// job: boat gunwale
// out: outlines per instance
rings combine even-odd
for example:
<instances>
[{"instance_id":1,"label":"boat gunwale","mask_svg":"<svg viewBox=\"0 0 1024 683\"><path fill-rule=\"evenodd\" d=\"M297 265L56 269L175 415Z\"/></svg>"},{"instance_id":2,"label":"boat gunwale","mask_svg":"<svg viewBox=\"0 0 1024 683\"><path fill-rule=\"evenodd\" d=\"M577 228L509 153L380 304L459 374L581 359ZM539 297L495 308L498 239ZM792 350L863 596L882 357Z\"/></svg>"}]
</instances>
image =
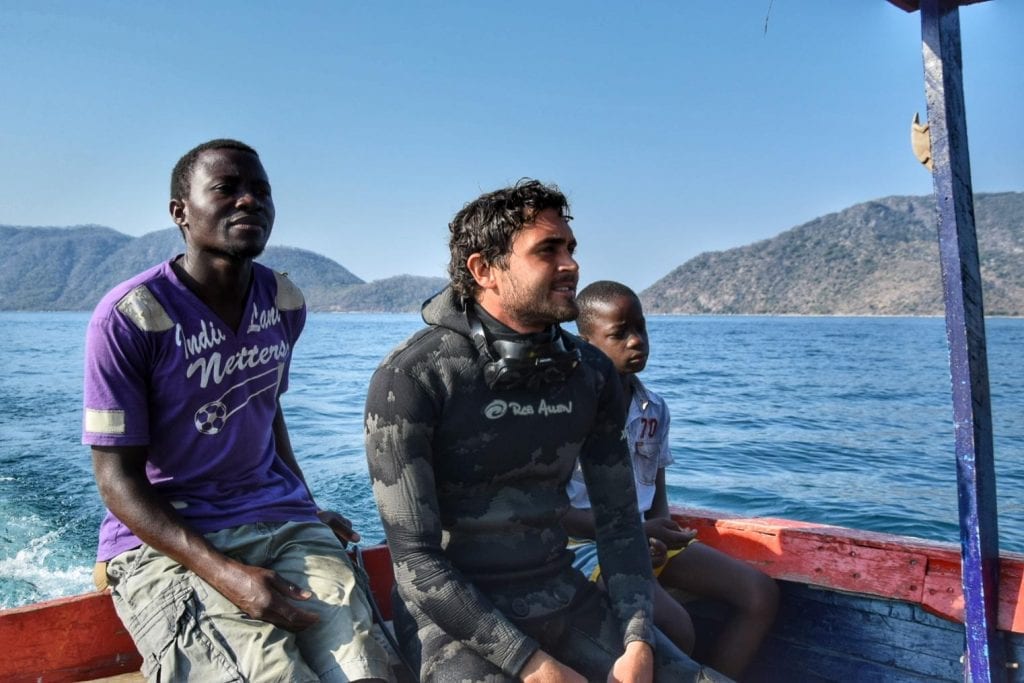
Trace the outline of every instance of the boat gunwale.
<instances>
[{"instance_id":1,"label":"boat gunwale","mask_svg":"<svg viewBox=\"0 0 1024 683\"><path fill-rule=\"evenodd\" d=\"M746 561L778 580L805 584L817 588L915 604L930 613L950 621L964 623L959 550L957 544L828 525L775 518L751 517L672 505L673 518L682 525L696 529L701 542ZM0 610L0 646L7 655L0 659L0 679L7 681L74 681L137 671L142 662L129 636L119 622L108 593L95 592ZM1024 634L1024 600L1018 601L1024 591L1024 553L1002 552L1001 560L999 630ZM390 617L393 576L387 546L381 545L364 548L361 553L371 579L372 590L386 619Z\"/></svg>"},{"instance_id":2,"label":"boat gunwale","mask_svg":"<svg viewBox=\"0 0 1024 683\"><path fill-rule=\"evenodd\" d=\"M731 555L745 560L774 578L822 588L916 604L929 613L954 622L964 624L964 604L960 548L959 544L815 523L764 517L746 517L697 508L671 506L673 518L682 525L696 529L701 541ZM999 565L998 630L1011 633L1024 633L1024 553L1002 551Z\"/></svg>"}]
</instances>

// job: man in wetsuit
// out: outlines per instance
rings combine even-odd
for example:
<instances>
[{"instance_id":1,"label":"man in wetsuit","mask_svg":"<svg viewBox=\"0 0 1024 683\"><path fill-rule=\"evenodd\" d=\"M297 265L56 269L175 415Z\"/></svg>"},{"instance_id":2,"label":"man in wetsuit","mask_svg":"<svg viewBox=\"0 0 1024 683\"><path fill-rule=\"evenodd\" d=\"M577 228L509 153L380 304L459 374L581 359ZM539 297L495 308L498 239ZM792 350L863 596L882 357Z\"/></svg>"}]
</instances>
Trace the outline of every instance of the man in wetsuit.
<instances>
[{"instance_id":1,"label":"man in wetsuit","mask_svg":"<svg viewBox=\"0 0 1024 683\"><path fill-rule=\"evenodd\" d=\"M397 592L395 626L423 681L606 681L651 681L715 680L718 674L700 669L654 628L651 613L652 574L646 543L639 522L629 457L623 432L625 404L614 367L599 350L562 331L557 323L575 318L578 269L567 201L558 189L525 179L515 186L483 195L463 208L450 223L451 285L425 304L421 315L428 326L397 347L382 363L371 380L366 409L367 456L375 494L393 558ZM565 490L578 456L591 494L600 559L607 578L608 594L599 593L573 566L559 521L569 505Z\"/></svg>"}]
</instances>

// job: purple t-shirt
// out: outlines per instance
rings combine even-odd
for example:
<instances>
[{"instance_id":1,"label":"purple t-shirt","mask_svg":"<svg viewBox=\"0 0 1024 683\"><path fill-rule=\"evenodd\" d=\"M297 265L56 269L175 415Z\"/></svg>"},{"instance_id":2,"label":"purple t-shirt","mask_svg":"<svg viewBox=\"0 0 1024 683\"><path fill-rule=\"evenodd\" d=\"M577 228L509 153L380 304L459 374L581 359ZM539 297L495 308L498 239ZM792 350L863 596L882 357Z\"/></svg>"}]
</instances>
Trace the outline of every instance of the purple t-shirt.
<instances>
[{"instance_id":1,"label":"purple t-shirt","mask_svg":"<svg viewBox=\"0 0 1024 683\"><path fill-rule=\"evenodd\" d=\"M188 523L203 534L247 523L316 519L316 508L302 482L277 455L272 426L280 394L286 390L292 348L305 323L306 310L301 292L285 277L254 263L254 277L239 330L232 330L177 278L168 260L113 288L96 307L86 333L83 444L99 446L146 446L148 479ZM142 543L109 510L100 527L98 557L102 562Z\"/></svg>"}]
</instances>

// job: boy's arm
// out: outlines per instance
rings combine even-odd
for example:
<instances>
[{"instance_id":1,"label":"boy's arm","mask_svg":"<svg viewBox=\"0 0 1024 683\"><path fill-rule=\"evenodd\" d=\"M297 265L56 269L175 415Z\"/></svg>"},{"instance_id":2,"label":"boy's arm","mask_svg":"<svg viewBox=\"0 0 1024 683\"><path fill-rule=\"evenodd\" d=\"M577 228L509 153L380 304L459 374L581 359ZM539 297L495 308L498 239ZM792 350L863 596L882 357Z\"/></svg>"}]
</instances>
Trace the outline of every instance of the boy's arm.
<instances>
[{"instance_id":1,"label":"boy's arm","mask_svg":"<svg viewBox=\"0 0 1024 683\"><path fill-rule=\"evenodd\" d=\"M674 549L683 547L696 536L696 532L688 528L681 528L671 517L668 505L665 478L665 468L659 468L656 478L655 495L651 507L645 515L644 529L647 536L661 541L669 548Z\"/></svg>"},{"instance_id":2,"label":"boy's arm","mask_svg":"<svg viewBox=\"0 0 1024 683\"><path fill-rule=\"evenodd\" d=\"M667 500L664 468L660 468L657 475L655 496L651 509L645 514L644 531L646 538L659 540L668 548L676 549L684 546L697 535L694 530L681 528L670 516ZM571 506L560 522L563 528L570 536L593 539L597 537L593 511L589 508L577 508Z\"/></svg>"},{"instance_id":3,"label":"boy's arm","mask_svg":"<svg viewBox=\"0 0 1024 683\"><path fill-rule=\"evenodd\" d=\"M662 442L658 468L655 481L655 491L650 509L645 514L644 530L647 536L661 541L668 549L676 549L684 547L696 536L696 532L688 528L681 528L671 517L667 495L665 468L674 461L668 446L668 434L670 427L671 417L667 406L658 399L655 405L663 407L657 416L660 427Z\"/></svg>"},{"instance_id":4,"label":"boy's arm","mask_svg":"<svg viewBox=\"0 0 1024 683\"><path fill-rule=\"evenodd\" d=\"M645 519L649 520L657 518L666 518L670 517L665 480L665 467L660 467L657 472L655 484L655 492L651 507L645 514Z\"/></svg>"},{"instance_id":5,"label":"boy's arm","mask_svg":"<svg viewBox=\"0 0 1024 683\"><path fill-rule=\"evenodd\" d=\"M568 510L561 520L562 526L566 533L573 537L594 539L596 535L594 519L592 511L588 508L578 508L570 506Z\"/></svg>"}]
</instances>

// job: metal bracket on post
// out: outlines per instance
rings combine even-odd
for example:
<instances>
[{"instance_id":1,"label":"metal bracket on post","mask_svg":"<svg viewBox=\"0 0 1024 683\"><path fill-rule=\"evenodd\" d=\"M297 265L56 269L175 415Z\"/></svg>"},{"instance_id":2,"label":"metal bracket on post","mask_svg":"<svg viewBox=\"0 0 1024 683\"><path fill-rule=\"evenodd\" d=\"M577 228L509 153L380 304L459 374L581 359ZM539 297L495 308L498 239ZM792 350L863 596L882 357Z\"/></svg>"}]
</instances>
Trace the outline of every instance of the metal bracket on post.
<instances>
[{"instance_id":1,"label":"metal bracket on post","mask_svg":"<svg viewBox=\"0 0 1024 683\"><path fill-rule=\"evenodd\" d=\"M939 218L939 242L951 373L965 608L966 659L965 680L984 682L1005 681L1004 648L996 628L998 597L998 534L992 430L981 279L976 236L962 81L962 66L958 0L920 0L928 120L931 130L931 152L934 163L933 179Z\"/></svg>"}]
</instances>

